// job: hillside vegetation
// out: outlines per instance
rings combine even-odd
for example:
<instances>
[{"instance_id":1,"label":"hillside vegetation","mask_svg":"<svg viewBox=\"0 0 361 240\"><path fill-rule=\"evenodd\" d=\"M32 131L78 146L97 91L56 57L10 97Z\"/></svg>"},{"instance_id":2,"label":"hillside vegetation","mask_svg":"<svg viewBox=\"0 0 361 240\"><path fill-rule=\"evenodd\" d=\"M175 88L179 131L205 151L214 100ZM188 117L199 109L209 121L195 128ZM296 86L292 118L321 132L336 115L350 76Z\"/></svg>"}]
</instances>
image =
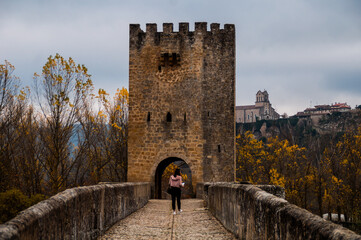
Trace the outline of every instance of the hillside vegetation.
<instances>
[{"instance_id":1,"label":"hillside vegetation","mask_svg":"<svg viewBox=\"0 0 361 240\"><path fill-rule=\"evenodd\" d=\"M361 111L355 111L346 113L338 113L325 116L317 120L309 118L303 119L292 118L273 121L262 121L250 124L244 124L238 125L237 148L237 176L239 181L249 181L256 184L275 184L285 187L286 199L292 203L309 210L319 215L337 213L341 223L341 214L346 219L343 224L360 233L361 212Z\"/></svg>"}]
</instances>

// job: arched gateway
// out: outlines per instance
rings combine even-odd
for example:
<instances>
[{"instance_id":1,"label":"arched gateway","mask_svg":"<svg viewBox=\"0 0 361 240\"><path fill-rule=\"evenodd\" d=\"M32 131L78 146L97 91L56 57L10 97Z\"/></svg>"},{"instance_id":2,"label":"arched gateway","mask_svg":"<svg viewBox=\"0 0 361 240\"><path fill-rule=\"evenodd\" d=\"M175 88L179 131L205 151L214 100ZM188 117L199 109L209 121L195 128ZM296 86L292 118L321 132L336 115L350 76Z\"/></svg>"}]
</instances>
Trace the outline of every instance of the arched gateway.
<instances>
[{"instance_id":1,"label":"arched gateway","mask_svg":"<svg viewBox=\"0 0 361 240\"><path fill-rule=\"evenodd\" d=\"M156 167L154 186L154 197L160 199L165 198L165 194L164 193L167 187L168 187L169 177L173 172L172 170L169 174L165 174L165 170L170 164L174 164L176 167L181 169L182 174L186 175L188 179L182 179L186 182L185 188L182 192L182 195L185 196L189 197L193 196L193 186L191 185L192 181L192 173L190 168L188 164L182 159L175 157L168 157L159 163L157 169Z\"/></svg>"},{"instance_id":2,"label":"arched gateway","mask_svg":"<svg viewBox=\"0 0 361 240\"><path fill-rule=\"evenodd\" d=\"M195 32L189 31L189 23L180 23L178 32L173 32L173 24L167 23L163 25L163 32L157 32L157 24L147 24L145 33L138 24L130 24L129 75L129 104L128 181L143 181L155 183L155 195L159 197L160 186L157 180L161 171L176 158L186 162L192 174L192 184L194 189L197 182L216 181L234 181L234 158L235 120L234 115L235 109L235 32L234 25L226 24L222 30L219 24L211 24L211 30L207 32L207 23L195 23Z\"/></svg>"}]
</instances>

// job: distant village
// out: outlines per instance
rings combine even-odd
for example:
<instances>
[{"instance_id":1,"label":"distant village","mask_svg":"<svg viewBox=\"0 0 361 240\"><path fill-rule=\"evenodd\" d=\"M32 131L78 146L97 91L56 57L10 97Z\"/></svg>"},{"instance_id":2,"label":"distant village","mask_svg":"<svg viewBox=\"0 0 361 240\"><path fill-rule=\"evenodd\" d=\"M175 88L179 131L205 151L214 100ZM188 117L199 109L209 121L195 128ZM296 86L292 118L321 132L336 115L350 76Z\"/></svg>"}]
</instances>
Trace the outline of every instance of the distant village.
<instances>
[{"instance_id":1,"label":"distant village","mask_svg":"<svg viewBox=\"0 0 361 240\"><path fill-rule=\"evenodd\" d=\"M276 120L280 118L287 118L287 115L281 115L277 113L270 102L268 93L266 90L262 91L259 90L256 94L256 98L255 105L248 105L236 106L236 123L250 123L255 122L261 120ZM291 117L304 118L309 117L314 120L318 120L320 118L324 115L330 114L336 112L344 112L351 111L351 107L345 103L335 103L330 105L317 105L312 108L307 108L303 111L298 113Z\"/></svg>"}]
</instances>

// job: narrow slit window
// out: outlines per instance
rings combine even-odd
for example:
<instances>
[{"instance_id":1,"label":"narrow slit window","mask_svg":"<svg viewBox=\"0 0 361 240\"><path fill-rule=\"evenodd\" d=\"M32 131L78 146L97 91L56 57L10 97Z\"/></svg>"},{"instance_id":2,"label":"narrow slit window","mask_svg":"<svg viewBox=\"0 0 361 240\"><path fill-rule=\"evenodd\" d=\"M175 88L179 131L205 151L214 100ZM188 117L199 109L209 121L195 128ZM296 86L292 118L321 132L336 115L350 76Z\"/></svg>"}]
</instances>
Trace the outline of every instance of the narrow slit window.
<instances>
[{"instance_id":1,"label":"narrow slit window","mask_svg":"<svg viewBox=\"0 0 361 240\"><path fill-rule=\"evenodd\" d=\"M170 61L171 59L170 66L176 66L177 64L177 54L176 53L172 53L171 57Z\"/></svg>"},{"instance_id":2,"label":"narrow slit window","mask_svg":"<svg viewBox=\"0 0 361 240\"><path fill-rule=\"evenodd\" d=\"M185 123L187 119L186 114L187 113L184 113L184 121Z\"/></svg>"},{"instance_id":3,"label":"narrow slit window","mask_svg":"<svg viewBox=\"0 0 361 240\"><path fill-rule=\"evenodd\" d=\"M218 145L218 150L219 154L221 151L221 147L222 146Z\"/></svg>"},{"instance_id":4,"label":"narrow slit window","mask_svg":"<svg viewBox=\"0 0 361 240\"><path fill-rule=\"evenodd\" d=\"M151 118L151 113L149 111L147 117L147 122L150 122Z\"/></svg>"},{"instance_id":5,"label":"narrow slit window","mask_svg":"<svg viewBox=\"0 0 361 240\"><path fill-rule=\"evenodd\" d=\"M172 122L172 116L170 112L168 112L166 116L166 121L168 122Z\"/></svg>"}]
</instances>

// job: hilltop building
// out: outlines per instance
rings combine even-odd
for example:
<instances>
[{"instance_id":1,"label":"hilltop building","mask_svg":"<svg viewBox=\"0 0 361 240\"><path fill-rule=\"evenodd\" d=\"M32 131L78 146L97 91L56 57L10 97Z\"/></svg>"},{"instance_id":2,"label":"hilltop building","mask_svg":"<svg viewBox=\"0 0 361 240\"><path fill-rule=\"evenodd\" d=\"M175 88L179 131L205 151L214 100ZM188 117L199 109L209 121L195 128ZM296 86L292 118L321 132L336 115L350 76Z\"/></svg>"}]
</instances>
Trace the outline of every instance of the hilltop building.
<instances>
[{"instance_id":1,"label":"hilltop building","mask_svg":"<svg viewBox=\"0 0 361 240\"><path fill-rule=\"evenodd\" d=\"M330 114L334 112L346 112L351 110L351 108L346 102L344 103L337 103L330 105L317 105L313 107L315 108L307 108L302 112L298 112L296 115L296 117L303 117L316 116L320 116Z\"/></svg>"},{"instance_id":2,"label":"hilltop building","mask_svg":"<svg viewBox=\"0 0 361 240\"><path fill-rule=\"evenodd\" d=\"M263 92L259 90L256 95L256 100L255 105L236 106L236 122L239 123L248 123L255 122L258 120L275 120L280 118L280 116L275 110L269 100L269 95L267 91L263 91Z\"/></svg>"}]
</instances>

